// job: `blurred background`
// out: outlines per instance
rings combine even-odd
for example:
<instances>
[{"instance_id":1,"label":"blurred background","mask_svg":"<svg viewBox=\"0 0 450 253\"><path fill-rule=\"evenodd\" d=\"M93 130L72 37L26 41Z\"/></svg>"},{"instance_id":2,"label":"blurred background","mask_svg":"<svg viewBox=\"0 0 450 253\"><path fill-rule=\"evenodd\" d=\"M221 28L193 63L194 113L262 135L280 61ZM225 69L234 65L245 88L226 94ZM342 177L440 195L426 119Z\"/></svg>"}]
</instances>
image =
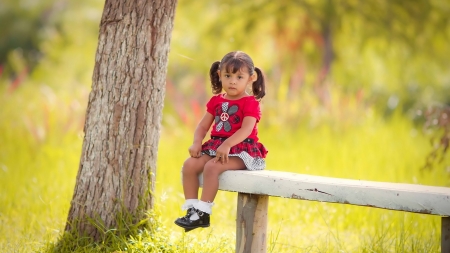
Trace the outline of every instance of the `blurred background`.
<instances>
[{"instance_id":1,"label":"blurred background","mask_svg":"<svg viewBox=\"0 0 450 253\"><path fill-rule=\"evenodd\" d=\"M181 192L181 187L173 185L165 178L179 171L195 127L205 110L205 104L211 95L208 72L211 64L230 51L241 50L247 52L264 72L267 80L266 97L262 99L263 117L260 124L261 140L269 149L268 169L351 178L449 186L450 160L445 152L449 145L450 67L450 2L442 0L393 1L389 0L366 1L348 0L243 1L231 0L208 1L204 0L180 0L177 7L170 51L158 171L158 190L163 198ZM63 228L77 172L83 135L84 117L91 85L99 27L104 1L96 0L1 0L0 7L0 226L0 231L17 231L17 238L32 233L39 236L52 238ZM47 221L42 225L41 216L26 216L22 211L27 209L45 213ZM181 153L172 161L174 152ZM24 243L13 239L10 243Z\"/></svg>"},{"instance_id":2,"label":"blurred background","mask_svg":"<svg viewBox=\"0 0 450 253\"><path fill-rule=\"evenodd\" d=\"M427 107L450 104L449 39L450 4L446 1L370 1L366 3L359 1L253 1L249 2L233 1L184 1L179 2L173 31L167 81L167 98L164 123L169 124L180 121L191 126L195 125L203 111L204 104L211 94L207 74L211 63L230 51L241 50L248 52L266 75L268 81L267 96L263 101L265 109L264 125L281 125L294 128L301 124L313 124L362 121L368 114L387 119L396 112L410 120L420 123ZM44 103L58 103L58 108L71 111L71 120L77 121L76 115L82 117L86 106L86 97L89 92L103 1L75 1L45 0L37 2L22 0L3 0L1 5L0 76L1 91L4 97L27 93L35 93L34 99L45 97ZM33 101L16 105L24 118L30 112ZM34 133L41 136L49 130L44 128ZM33 109L42 112L42 104Z\"/></svg>"}]
</instances>

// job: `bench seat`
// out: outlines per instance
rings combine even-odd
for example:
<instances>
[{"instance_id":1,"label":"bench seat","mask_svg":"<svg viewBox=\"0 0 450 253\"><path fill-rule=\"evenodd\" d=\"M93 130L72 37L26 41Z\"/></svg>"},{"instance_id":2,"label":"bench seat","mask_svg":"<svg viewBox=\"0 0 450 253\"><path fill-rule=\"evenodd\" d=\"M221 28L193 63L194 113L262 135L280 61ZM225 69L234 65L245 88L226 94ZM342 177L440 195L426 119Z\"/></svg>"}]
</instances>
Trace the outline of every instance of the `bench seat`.
<instances>
[{"instance_id":1,"label":"bench seat","mask_svg":"<svg viewBox=\"0 0 450 253\"><path fill-rule=\"evenodd\" d=\"M268 202L269 196L279 197L302 200L347 204L393 210L441 216L441 252L450 253L450 188L412 184L379 182L360 180L324 177L286 172L265 170L261 171L226 171L219 176L219 190L238 192L236 223L236 252L242 253L247 252L266 252ZM203 185L203 176L199 175L200 185Z\"/></svg>"},{"instance_id":2,"label":"bench seat","mask_svg":"<svg viewBox=\"0 0 450 253\"><path fill-rule=\"evenodd\" d=\"M309 175L286 172L265 170L261 171L249 171L227 171L222 174L219 179L219 189L226 191L273 196L295 199L325 202L348 204L419 213L446 216L450 216L450 188L412 184L379 182L336 178ZM202 177L200 176L201 183L202 185Z\"/></svg>"}]
</instances>

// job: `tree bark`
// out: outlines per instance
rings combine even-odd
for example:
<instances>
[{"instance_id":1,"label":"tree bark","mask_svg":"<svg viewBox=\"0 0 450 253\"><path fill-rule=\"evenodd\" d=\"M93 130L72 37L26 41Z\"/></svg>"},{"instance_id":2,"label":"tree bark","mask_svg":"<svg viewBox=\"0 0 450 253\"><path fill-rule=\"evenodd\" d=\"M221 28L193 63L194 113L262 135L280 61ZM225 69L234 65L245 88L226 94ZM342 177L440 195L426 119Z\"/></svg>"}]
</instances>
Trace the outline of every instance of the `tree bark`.
<instances>
[{"instance_id":1,"label":"tree bark","mask_svg":"<svg viewBox=\"0 0 450 253\"><path fill-rule=\"evenodd\" d=\"M84 129L85 133L76 184L66 226L66 231L75 231L80 235L88 236L98 241L107 230L119 228L119 223L135 224L144 219L148 210L153 206L153 192L156 173L156 162L165 89L165 83L171 34L176 6L176 0L157 0L153 1L135 0L106 0L101 20L98 46L96 54L92 88L89 98Z\"/></svg>"}]
</instances>

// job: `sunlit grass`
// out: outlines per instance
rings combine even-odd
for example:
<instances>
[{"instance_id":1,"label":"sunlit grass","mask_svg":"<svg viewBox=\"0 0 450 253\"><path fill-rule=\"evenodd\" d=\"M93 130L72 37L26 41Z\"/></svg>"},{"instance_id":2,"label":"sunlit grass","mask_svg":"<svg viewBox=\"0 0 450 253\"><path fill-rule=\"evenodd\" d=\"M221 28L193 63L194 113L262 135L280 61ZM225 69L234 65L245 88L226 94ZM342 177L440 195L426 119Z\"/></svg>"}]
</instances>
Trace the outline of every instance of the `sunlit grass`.
<instances>
[{"instance_id":1,"label":"sunlit grass","mask_svg":"<svg viewBox=\"0 0 450 253\"><path fill-rule=\"evenodd\" d=\"M2 104L0 118L0 252L26 252L55 250L54 242L62 235L74 187L82 143L82 109L73 109L73 101L52 96L50 90L42 89L35 96L23 95L1 96ZM430 147L427 138L406 119L395 115L384 121L374 114L367 113L358 124L341 124L337 121L325 124L297 124L298 127L267 126L260 128L260 138L269 150L267 161L268 169L342 178L448 186L448 175L442 167L423 172L420 168ZM269 198L268 252L437 252L440 246L440 217L345 205L314 202L277 198ZM217 197L212 216L212 227L205 229L200 229L184 234L181 229L173 224L174 219L183 214L180 208L184 200L180 179L180 170L192 138L191 131L177 124L169 124L165 121L159 148L156 193L159 225L158 236L149 236L148 231L144 231L132 238L117 238L117 247L101 245L85 247L77 252L84 252L133 249L137 252L145 252L157 239L166 246L167 252L234 252L235 235L236 193L220 192Z\"/></svg>"}]
</instances>

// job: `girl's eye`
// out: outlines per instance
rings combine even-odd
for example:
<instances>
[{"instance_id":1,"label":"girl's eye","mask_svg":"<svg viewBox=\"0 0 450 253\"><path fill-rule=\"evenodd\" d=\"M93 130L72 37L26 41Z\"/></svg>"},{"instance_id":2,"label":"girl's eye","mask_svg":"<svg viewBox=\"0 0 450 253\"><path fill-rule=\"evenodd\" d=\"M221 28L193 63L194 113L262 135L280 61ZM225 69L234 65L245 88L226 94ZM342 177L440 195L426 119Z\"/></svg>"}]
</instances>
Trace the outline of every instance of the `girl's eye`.
<instances>
[{"instance_id":1,"label":"girl's eye","mask_svg":"<svg viewBox=\"0 0 450 253\"><path fill-rule=\"evenodd\" d=\"M229 78L231 76L229 74L225 74L225 77Z\"/></svg>"}]
</instances>

